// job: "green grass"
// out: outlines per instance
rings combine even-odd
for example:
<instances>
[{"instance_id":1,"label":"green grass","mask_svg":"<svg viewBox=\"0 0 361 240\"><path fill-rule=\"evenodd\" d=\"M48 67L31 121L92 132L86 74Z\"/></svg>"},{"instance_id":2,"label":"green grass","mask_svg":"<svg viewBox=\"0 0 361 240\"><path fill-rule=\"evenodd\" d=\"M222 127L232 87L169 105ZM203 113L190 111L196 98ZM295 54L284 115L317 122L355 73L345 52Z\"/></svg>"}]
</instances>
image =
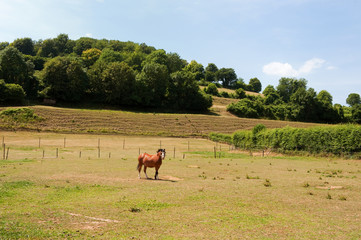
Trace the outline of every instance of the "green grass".
<instances>
[{"instance_id":1,"label":"green grass","mask_svg":"<svg viewBox=\"0 0 361 240\"><path fill-rule=\"evenodd\" d=\"M282 156L263 157L254 152L252 156L247 152L228 151L228 146L222 145L221 159L213 156L214 143L201 139L117 136L113 135L62 135L47 133L7 132L4 140L14 150L7 161L0 159L0 239L207 239L360 239L359 215L361 192L361 165L359 161L310 157ZM139 149L153 154L161 145L167 150L167 155L159 171L160 180L146 180L142 171L142 179L138 179L136 168ZM97 145L100 137L101 157L97 156ZM55 148L59 148L59 159L53 156ZM42 140L42 148L36 148L40 136ZM65 150L61 147L65 136L67 141ZM148 169L148 175L154 177L154 169ZM177 156L172 156L175 147ZM336 177L325 177L328 173ZM42 158L43 149L46 156Z\"/></svg>"}]
</instances>

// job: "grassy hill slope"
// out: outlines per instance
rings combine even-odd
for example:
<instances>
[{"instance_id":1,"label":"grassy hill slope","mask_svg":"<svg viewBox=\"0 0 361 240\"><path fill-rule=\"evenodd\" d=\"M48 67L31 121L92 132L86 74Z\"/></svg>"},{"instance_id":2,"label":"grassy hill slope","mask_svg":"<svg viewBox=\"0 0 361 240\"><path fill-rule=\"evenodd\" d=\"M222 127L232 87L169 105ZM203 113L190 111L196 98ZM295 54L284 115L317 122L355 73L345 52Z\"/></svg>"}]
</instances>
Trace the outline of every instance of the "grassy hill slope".
<instances>
[{"instance_id":1,"label":"grassy hill slope","mask_svg":"<svg viewBox=\"0 0 361 240\"><path fill-rule=\"evenodd\" d=\"M251 129L257 124L262 123L268 128L276 128L288 126L301 127L309 127L317 124L268 120L239 118L229 114L226 110L226 105L233 99L215 98L211 114L177 114L155 113L148 113L113 110L95 110L83 109L63 108L37 105L29 107L34 110L35 114L43 118L42 121L22 123L5 121L0 119L0 129L7 130L29 130L58 132L89 133L121 134L134 135L144 135L175 136L185 137L194 136L199 137L207 135L211 132L228 133L228 134L240 129Z\"/></svg>"}]
</instances>

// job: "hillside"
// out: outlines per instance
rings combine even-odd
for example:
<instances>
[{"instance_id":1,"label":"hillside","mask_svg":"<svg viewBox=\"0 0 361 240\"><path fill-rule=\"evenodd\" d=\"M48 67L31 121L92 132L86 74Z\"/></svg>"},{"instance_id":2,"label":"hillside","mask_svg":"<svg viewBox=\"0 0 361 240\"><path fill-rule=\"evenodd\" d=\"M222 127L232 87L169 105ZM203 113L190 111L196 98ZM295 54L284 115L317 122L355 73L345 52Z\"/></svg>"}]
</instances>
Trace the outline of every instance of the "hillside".
<instances>
[{"instance_id":1,"label":"hillside","mask_svg":"<svg viewBox=\"0 0 361 240\"><path fill-rule=\"evenodd\" d=\"M262 123L268 128L276 128L288 126L301 127L309 127L316 124L295 122L254 119L238 118L226 112L225 107L228 101L234 101L231 99L215 98L212 110L214 114L176 114L154 113L148 113L113 110L99 110L79 109L63 108L37 105L29 107L34 110L35 114L43 118L44 120L37 122L24 123L6 122L0 119L0 128L4 130L29 130L59 132L86 133L121 134L136 135L145 135L176 136L186 137L193 136L200 137L208 134L212 132L226 133L230 134L239 129L252 129L257 123Z\"/></svg>"}]
</instances>

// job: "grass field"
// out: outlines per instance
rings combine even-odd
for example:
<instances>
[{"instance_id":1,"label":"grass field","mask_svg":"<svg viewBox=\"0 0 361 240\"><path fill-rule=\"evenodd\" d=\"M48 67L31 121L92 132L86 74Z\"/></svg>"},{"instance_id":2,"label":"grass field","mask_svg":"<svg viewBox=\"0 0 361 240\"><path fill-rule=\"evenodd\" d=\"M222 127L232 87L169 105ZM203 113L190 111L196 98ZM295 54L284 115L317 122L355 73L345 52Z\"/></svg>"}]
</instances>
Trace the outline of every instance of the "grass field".
<instances>
[{"instance_id":1,"label":"grass field","mask_svg":"<svg viewBox=\"0 0 361 240\"><path fill-rule=\"evenodd\" d=\"M14 122L6 122L0 118L0 129L15 130L49 131L63 133L95 133L137 135L166 136L172 136L187 137L194 136L199 137L206 136L211 132L227 133L229 134L241 129L251 129L257 124L262 123L268 128L276 128L288 126L299 127L308 127L318 125L311 123L291 122L256 119L239 118L232 115L226 111L226 105L235 100L214 97L213 106L209 114L180 114L154 113L136 112L116 110L98 110L86 109L64 108L44 106L30 106L37 115L43 118L43 121L22 123Z\"/></svg>"},{"instance_id":2,"label":"grass field","mask_svg":"<svg viewBox=\"0 0 361 240\"><path fill-rule=\"evenodd\" d=\"M332 158L296 157L270 155L265 157L230 150L228 145L216 145L218 158L214 158L214 143L204 139L139 136L40 133L24 132L2 132L5 144L9 147L8 160L0 160L0 239L361 239L360 221L361 217L361 161ZM159 147L166 148L167 155L159 172L160 180L138 179L136 168L139 151L155 152ZM154 169L148 169L148 176L154 176ZM98 144L100 148L100 158L98 154Z\"/></svg>"}]
</instances>

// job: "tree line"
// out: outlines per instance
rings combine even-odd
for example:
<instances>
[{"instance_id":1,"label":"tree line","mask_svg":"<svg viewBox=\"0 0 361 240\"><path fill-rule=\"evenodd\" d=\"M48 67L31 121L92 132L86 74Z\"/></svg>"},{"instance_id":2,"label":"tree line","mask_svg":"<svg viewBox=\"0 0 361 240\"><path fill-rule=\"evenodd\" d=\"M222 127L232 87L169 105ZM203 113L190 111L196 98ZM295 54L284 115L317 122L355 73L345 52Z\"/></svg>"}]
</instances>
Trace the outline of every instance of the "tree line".
<instances>
[{"instance_id":1,"label":"tree line","mask_svg":"<svg viewBox=\"0 0 361 240\"><path fill-rule=\"evenodd\" d=\"M60 102L77 103L81 102L102 103L121 106L131 106L174 109L175 110L207 110L212 104L212 97L199 89L199 85L211 82L220 82L224 87L235 88L241 83L233 69L229 68L219 68L211 62L206 68L194 60L189 63L176 53L168 53L164 50L138 43L104 39L100 40L84 37L77 40L70 40L67 34L60 34L56 38L36 41L29 38L20 38L11 43L0 42L0 104L18 104L27 99L33 100L50 99Z\"/></svg>"},{"instance_id":2,"label":"tree line","mask_svg":"<svg viewBox=\"0 0 361 240\"><path fill-rule=\"evenodd\" d=\"M67 34L59 34L56 38L36 41L29 38L19 38L11 43L5 42L0 42L0 105L20 104L27 100L37 100L50 99L58 102L73 103L100 103L118 106L126 106L152 108L166 108L170 110L186 110L203 111L212 106L212 99L211 95L238 98L239 102L227 106L229 111L241 117L263 118L285 120L321 122L333 123L342 122L361 122L361 106L360 95L356 93L350 95L346 102L352 107L347 108L338 104L333 105L331 94L324 90L316 94L314 89L308 88L306 79L281 78L277 87L267 86L263 92L263 96L246 96L245 91L261 92L263 86L258 78L252 78L247 85L242 78L238 78L233 68L219 68L213 63L209 63L206 67L194 60L189 63L176 53L168 53L162 49L157 49L144 43L122 42L117 40L97 39L85 37L75 40L70 40ZM235 89L235 94L218 93L217 87ZM203 90L199 89L200 84L207 87Z\"/></svg>"},{"instance_id":3,"label":"tree line","mask_svg":"<svg viewBox=\"0 0 361 240\"><path fill-rule=\"evenodd\" d=\"M278 120L300 121L305 122L338 123L347 122L361 123L361 104L360 95L356 93L349 94L346 101L351 107L346 107L339 104L333 104L333 98L331 94L324 89L318 93L312 88L307 87L307 79L281 78L277 87L270 85L265 88L262 93L264 95L254 96L246 95L244 88L237 89L234 94L229 94L225 92L219 92L216 84L209 84L205 90L208 94L225 97L239 98L240 100L227 106L227 110L240 117L251 118L262 118ZM251 79L250 84L258 83L258 79Z\"/></svg>"}]
</instances>

